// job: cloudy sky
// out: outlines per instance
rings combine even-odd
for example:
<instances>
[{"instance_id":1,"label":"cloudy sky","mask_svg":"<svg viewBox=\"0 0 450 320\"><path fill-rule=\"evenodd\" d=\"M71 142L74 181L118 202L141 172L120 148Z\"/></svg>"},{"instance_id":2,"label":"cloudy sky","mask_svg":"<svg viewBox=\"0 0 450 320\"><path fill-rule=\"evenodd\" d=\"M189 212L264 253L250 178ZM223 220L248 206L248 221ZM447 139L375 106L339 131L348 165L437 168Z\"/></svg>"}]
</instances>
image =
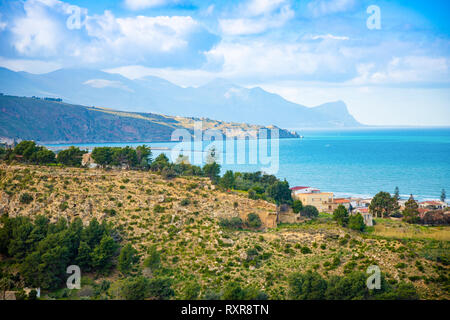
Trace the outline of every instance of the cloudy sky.
<instances>
[{"instance_id":1,"label":"cloudy sky","mask_svg":"<svg viewBox=\"0 0 450 320\"><path fill-rule=\"evenodd\" d=\"M199 86L215 78L224 78L246 87L260 86L268 91L276 93L291 101L310 106L336 100L346 101L351 113L362 123L377 125L450 125L450 0L399 0L395 1L361 0L224 0L220 1L180 0L74 0L68 1L50 0L0 1L0 66L15 70L43 73L62 68L92 68L117 72L129 78L156 75L183 86Z\"/></svg>"}]
</instances>

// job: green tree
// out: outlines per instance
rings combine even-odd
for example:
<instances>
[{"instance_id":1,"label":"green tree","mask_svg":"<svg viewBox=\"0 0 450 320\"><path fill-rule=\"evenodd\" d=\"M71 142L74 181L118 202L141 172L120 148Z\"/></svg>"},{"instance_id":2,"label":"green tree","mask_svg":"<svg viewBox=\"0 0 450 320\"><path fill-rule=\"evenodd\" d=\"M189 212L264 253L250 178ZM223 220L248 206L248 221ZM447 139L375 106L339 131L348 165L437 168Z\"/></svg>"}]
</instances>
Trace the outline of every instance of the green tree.
<instances>
[{"instance_id":1,"label":"green tree","mask_svg":"<svg viewBox=\"0 0 450 320\"><path fill-rule=\"evenodd\" d=\"M223 188L228 189L233 189L234 185L235 179L233 171L229 170L223 175L224 176L220 179L220 183L219 183Z\"/></svg>"},{"instance_id":2,"label":"green tree","mask_svg":"<svg viewBox=\"0 0 450 320\"><path fill-rule=\"evenodd\" d=\"M92 264L94 268L101 272L106 272L110 270L113 264L112 259L117 251L118 245L111 236L105 234L102 238L99 244L97 245L92 253Z\"/></svg>"},{"instance_id":3,"label":"green tree","mask_svg":"<svg viewBox=\"0 0 450 320\"><path fill-rule=\"evenodd\" d=\"M152 161L152 155L151 148L146 146L147 145L141 145L143 146L138 146L136 149L137 160L138 164L141 169L148 169Z\"/></svg>"},{"instance_id":4,"label":"green tree","mask_svg":"<svg viewBox=\"0 0 450 320\"><path fill-rule=\"evenodd\" d=\"M296 300L320 300L324 298L327 287L327 283L319 274L314 272L309 271L304 274L298 272L291 274L288 280L289 287L290 289L289 294L291 299Z\"/></svg>"},{"instance_id":5,"label":"green tree","mask_svg":"<svg viewBox=\"0 0 450 320\"><path fill-rule=\"evenodd\" d=\"M87 272L91 270L92 263L92 259L91 254L92 250L91 249L87 243L83 241L81 241L78 248L78 253L76 258L76 262L83 271Z\"/></svg>"},{"instance_id":6,"label":"green tree","mask_svg":"<svg viewBox=\"0 0 450 320\"><path fill-rule=\"evenodd\" d=\"M136 277L128 277L122 281L120 288L120 294L124 299L129 300L142 300L150 296L149 290L150 284L150 280L143 276L138 276Z\"/></svg>"},{"instance_id":7,"label":"green tree","mask_svg":"<svg viewBox=\"0 0 450 320\"><path fill-rule=\"evenodd\" d=\"M301 200L294 200L292 206L293 212L296 213L300 213L303 208L303 204L302 204Z\"/></svg>"},{"instance_id":8,"label":"green tree","mask_svg":"<svg viewBox=\"0 0 450 320\"><path fill-rule=\"evenodd\" d=\"M56 159L55 156L54 152L43 147L38 147L38 151L31 155L30 161L36 164L47 164L54 163Z\"/></svg>"},{"instance_id":9,"label":"green tree","mask_svg":"<svg viewBox=\"0 0 450 320\"><path fill-rule=\"evenodd\" d=\"M403 220L409 223L415 223L419 222L420 218L419 217L419 213L418 209L419 207L417 202L414 198L412 194L406 203L405 202L405 207L402 213L403 215Z\"/></svg>"},{"instance_id":10,"label":"green tree","mask_svg":"<svg viewBox=\"0 0 450 320\"><path fill-rule=\"evenodd\" d=\"M118 260L118 269L124 274L128 274L131 270L134 264L138 263L139 262L139 258L137 250L133 248L134 247L130 244L126 244L121 250Z\"/></svg>"},{"instance_id":11,"label":"green tree","mask_svg":"<svg viewBox=\"0 0 450 320\"><path fill-rule=\"evenodd\" d=\"M199 283L197 282L187 282L183 290L183 299L186 300L196 300L198 297L200 293L201 287Z\"/></svg>"},{"instance_id":12,"label":"green tree","mask_svg":"<svg viewBox=\"0 0 450 320\"><path fill-rule=\"evenodd\" d=\"M291 191L289 187L289 183L285 180L283 181L278 181L273 184L268 188L267 193L270 198L274 199L277 205L291 203L292 201Z\"/></svg>"},{"instance_id":13,"label":"green tree","mask_svg":"<svg viewBox=\"0 0 450 320\"><path fill-rule=\"evenodd\" d=\"M333 215L333 220L335 220L338 224L342 226L346 226L348 224L349 218L348 212L344 205L340 205L334 210Z\"/></svg>"},{"instance_id":14,"label":"green tree","mask_svg":"<svg viewBox=\"0 0 450 320\"><path fill-rule=\"evenodd\" d=\"M70 148L63 150L58 153L57 158L58 163L68 166L78 167L81 166L83 155L88 152L84 150L81 150L77 147L71 146Z\"/></svg>"},{"instance_id":15,"label":"green tree","mask_svg":"<svg viewBox=\"0 0 450 320\"><path fill-rule=\"evenodd\" d=\"M382 191L378 193L377 193L373 199L372 200L369 206L369 209L371 213L375 214L376 217L387 217L391 215L395 209L395 202L394 198L392 198L388 192L384 192Z\"/></svg>"},{"instance_id":16,"label":"green tree","mask_svg":"<svg viewBox=\"0 0 450 320\"><path fill-rule=\"evenodd\" d=\"M362 272L353 272L348 275L344 277L337 276L331 277L327 284L327 289L325 294L325 298L331 300L359 300L366 299L369 295L369 291L367 287L366 282L367 276Z\"/></svg>"},{"instance_id":17,"label":"green tree","mask_svg":"<svg viewBox=\"0 0 450 320\"><path fill-rule=\"evenodd\" d=\"M442 189L441 192L440 200L443 202L445 202L446 198L446 193L445 189Z\"/></svg>"},{"instance_id":18,"label":"green tree","mask_svg":"<svg viewBox=\"0 0 450 320\"><path fill-rule=\"evenodd\" d=\"M93 149L92 154L92 158L95 162L97 164L101 166L102 167L110 166L113 160L113 149L109 147L97 147Z\"/></svg>"},{"instance_id":19,"label":"green tree","mask_svg":"<svg viewBox=\"0 0 450 320\"><path fill-rule=\"evenodd\" d=\"M23 157L26 161L31 160L32 155L38 151L39 149L34 141L21 141L14 149L14 154L17 155L23 156Z\"/></svg>"},{"instance_id":20,"label":"green tree","mask_svg":"<svg viewBox=\"0 0 450 320\"><path fill-rule=\"evenodd\" d=\"M348 222L348 227L351 229L358 231L362 231L365 229L365 225L364 220L361 214L359 213L350 216Z\"/></svg>"},{"instance_id":21,"label":"green tree","mask_svg":"<svg viewBox=\"0 0 450 320\"><path fill-rule=\"evenodd\" d=\"M172 283L171 279L165 278L154 278L149 281L149 295L154 298L160 300L166 300L171 298L175 293L173 289L172 288Z\"/></svg>"},{"instance_id":22,"label":"green tree","mask_svg":"<svg viewBox=\"0 0 450 320\"><path fill-rule=\"evenodd\" d=\"M304 207L303 208L300 213L303 216L310 218L314 218L318 217L319 213L318 209L314 206L308 205Z\"/></svg>"},{"instance_id":23,"label":"green tree","mask_svg":"<svg viewBox=\"0 0 450 320\"><path fill-rule=\"evenodd\" d=\"M220 178L220 170L221 166L217 163L215 162L211 162L213 163L208 163L203 166L203 172L205 176L209 177L214 184L217 184Z\"/></svg>"},{"instance_id":24,"label":"green tree","mask_svg":"<svg viewBox=\"0 0 450 320\"><path fill-rule=\"evenodd\" d=\"M127 146L123 148L114 148L114 150L112 158L112 162L114 165L127 167L127 169L134 168L139 164L137 155L136 150L128 146Z\"/></svg>"},{"instance_id":25,"label":"green tree","mask_svg":"<svg viewBox=\"0 0 450 320\"><path fill-rule=\"evenodd\" d=\"M144 267L148 268L154 272L160 268L161 262L160 254L157 250L156 246L151 246L148 251L148 255L146 259L144 261Z\"/></svg>"},{"instance_id":26,"label":"green tree","mask_svg":"<svg viewBox=\"0 0 450 320\"><path fill-rule=\"evenodd\" d=\"M151 165L151 169L154 171L162 171L163 168L170 166L169 160L167 156L163 153L161 153L161 154L157 156L155 160L153 161Z\"/></svg>"}]
</instances>

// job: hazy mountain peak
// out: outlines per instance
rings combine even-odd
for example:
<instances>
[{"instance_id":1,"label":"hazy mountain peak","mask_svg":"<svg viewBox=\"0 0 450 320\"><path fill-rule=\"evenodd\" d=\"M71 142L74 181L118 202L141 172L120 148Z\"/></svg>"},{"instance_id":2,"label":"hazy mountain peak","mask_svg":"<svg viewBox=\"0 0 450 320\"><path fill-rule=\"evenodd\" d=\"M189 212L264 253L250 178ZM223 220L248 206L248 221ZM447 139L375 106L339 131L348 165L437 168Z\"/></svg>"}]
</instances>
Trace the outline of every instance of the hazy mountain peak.
<instances>
[{"instance_id":1,"label":"hazy mountain peak","mask_svg":"<svg viewBox=\"0 0 450 320\"><path fill-rule=\"evenodd\" d=\"M156 76L149 76L141 79L133 80L124 77L118 74L113 74L91 69L61 69L48 74L38 75L15 72L5 69L0 69L0 92L7 94L21 96L58 97L69 103L119 109L126 111L147 112L188 117L201 117L226 121L256 124L261 125L274 125L285 128L294 129L314 127L361 126L348 112L347 107L343 101L330 102L313 108L308 108L286 100L277 94L268 92L258 86L250 89L233 84L230 80L219 78L215 79L203 86L196 88L183 88Z\"/></svg>"}]
</instances>

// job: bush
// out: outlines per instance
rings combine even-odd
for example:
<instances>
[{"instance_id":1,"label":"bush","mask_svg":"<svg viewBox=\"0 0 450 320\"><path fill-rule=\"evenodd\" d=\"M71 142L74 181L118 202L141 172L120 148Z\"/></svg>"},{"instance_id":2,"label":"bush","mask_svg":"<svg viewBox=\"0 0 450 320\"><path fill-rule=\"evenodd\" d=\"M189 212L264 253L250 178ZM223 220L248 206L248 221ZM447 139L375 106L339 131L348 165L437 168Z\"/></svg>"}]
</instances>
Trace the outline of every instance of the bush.
<instances>
[{"instance_id":1,"label":"bush","mask_svg":"<svg viewBox=\"0 0 450 320\"><path fill-rule=\"evenodd\" d=\"M149 286L148 284L149 291L148 291L150 296L159 300L165 300L170 299L170 297L174 296L175 292L172 288L172 282L170 279L166 278L154 278L149 281Z\"/></svg>"},{"instance_id":2,"label":"bush","mask_svg":"<svg viewBox=\"0 0 450 320\"><path fill-rule=\"evenodd\" d=\"M254 213L249 213L247 217L247 223L250 228L257 228L261 227L262 223L259 216L258 215Z\"/></svg>"},{"instance_id":3,"label":"bush","mask_svg":"<svg viewBox=\"0 0 450 320\"><path fill-rule=\"evenodd\" d=\"M305 246L301 248L301 253L304 254L308 254L312 253L311 249Z\"/></svg>"},{"instance_id":4,"label":"bush","mask_svg":"<svg viewBox=\"0 0 450 320\"><path fill-rule=\"evenodd\" d=\"M296 213L300 213L303 208L303 205L301 201L299 200L294 200L292 206L293 212Z\"/></svg>"},{"instance_id":5,"label":"bush","mask_svg":"<svg viewBox=\"0 0 450 320\"><path fill-rule=\"evenodd\" d=\"M319 274L314 272L308 271L306 274L296 273L291 274L288 281L290 290L289 293L290 298L296 300L319 300L324 299L327 287L327 283Z\"/></svg>"},{"instance_id":6,"label":"bush","mask_svg":"<svg viewBox=\"0 0 450 320\"><path fill-rule=\"evenodd\" d=\"M238 217L234 217L230 219L228 219L224 218L220 219L219 224L220 226L228 228L237 229L241 229L243 226L243 220Z\"/></svg>"},{"instance_id":7,"label":"bush","mask_svg":"<svg viewBox=\"0 0 450 320\"><path fill-rule=\"evenodd\" d=\"M310 218L314 218L318 216L319 214L318 209L315 207L310 205L306 205L301 211L301 215Z\"/></svg>"},{"instance_id":8,"label":"bush","mask_svg":"<svg viewBox=\"0 0 450 320\"><path fill-rule=\"evenodd\" d=\"M139 260L138 253L136 249L133 248L131 244L126 244L121 250L118 260L118 269L124 274L128 274L133 266L135 264L140 261Z\"/></svg>"},{"instance_id":9,"label":"bush","mask_svg":"<svg viewBox=\"0 0 450 320\"><path fill-rule=\"evenodd\" d=\"M189 199L185 198L186 199L182 199L180 202L180 205L183 206L187 206L191 203Z\"/></svg>"},{"instance_id":10,"label":"bush","mask_svg":"<svg viewBox=\"0 0 450 320\"><path fill-rule=\"evenodd\" d=\"M183 291L183 299L186 300L194 300L198 298L201 288L199 284L196 282L188 282L185 287Z\"/></svg>"},{"instance_id":11,"label":"bush","mask_svg":"<svg viewBox=\"0 0 450 320\"><path fill-rule=\"evenodd\" d=\"M148 297L150 293L149 290L150 285L150 281L146 278L142 276L137 277L129 277L122 281L120 288L120 294L124 299L129 300L142 300Z\"/></svg>"},{"instance_id":12,"label":"bush","mask_svg":"<svg viewBox=\"0 0 450 320\"><path fill-rule=\"evenodd\" d=\"M157 204L157 205L154 206L153 211L155 213L163 213L165 212L165 208L164 207Z\"/></svg>"},{"instance_id":13,"label":"bush","mask_svg":"<svg viewBox=\"0 0 450 320\"><path fill-rule=\"evenodd\" d=\"M346 226L348 222L349 218L348 217L348 212L344 205L340 205L334 210L333 215L333 220L335 220L338 224L342 226Z\"/></svg>"},{"instance_id":14,"label":"bush","mask_svg":"<svg viewBox=\"0 0 450 320\"><path fill-rule=\"evenodd\" d=\"M348 227L351 229L358 231L363 231L365 227L364 219L363 219L362 215L358 213L358 214L350 216L348 223Z\"/></svg>"},{"instance_id":15,"label":"bush","mask_svg":"<svg viewBox=\"0 0 450 320\"><path fill-rule=\"evenodd\" d=\"M20 203L24 204L28 204L32 202L33 201L33 197L28 193L25 193L21 194L21 195L19 199Z\"/></svg>"}]
</instances>

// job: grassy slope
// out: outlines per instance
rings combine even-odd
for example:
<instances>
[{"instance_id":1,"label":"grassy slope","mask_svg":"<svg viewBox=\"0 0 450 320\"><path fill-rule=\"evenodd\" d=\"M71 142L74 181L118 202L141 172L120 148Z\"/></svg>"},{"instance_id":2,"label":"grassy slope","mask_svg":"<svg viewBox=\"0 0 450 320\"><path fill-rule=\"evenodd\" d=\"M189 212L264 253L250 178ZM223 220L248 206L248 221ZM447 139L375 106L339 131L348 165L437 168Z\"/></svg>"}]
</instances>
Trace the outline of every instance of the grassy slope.
<instances>
[{"instance_id":1,"label":"grassy slope","mask_svg":"<svg viewBox=\"0 0 450 320\"><path fill-rule=\"evenodd\" d=\"M365 270L370 264L377 264L389 279L403 279L408 281L411 276L421 276L413 281L422 298L450 298L442 282L430 282L442 273L448 277L449 267L435 261L443 258L449 259L449 227L416 227L387 220L377 220L377 226L364 235L336 226L330 215L322 214L319 219L296 225L282 225L275 229L263 231L242 231L224 230L218 224L218 217L236 215L243 210L247 213L274 211L273 204L248 199L244 194L226 193L212 189L208 180L201 178L179 178L168 183L155 174L129 171L113 171L27 166L7 166L1 165L2 191L0 195L0 211L9 210L10 216L43 214L52 218L80 216L86 222L93 217L113 221L122 232L125 242L131 242L144 256L148 247L155 243L162 252L163 265L171 269L170 275L174 280L175 291L179 295L188 279L198 281L202 286L202 292L209 288L222 288L225 281L236 279L248 284L256 284L274 299L283 299L287 297L287 277L291 272L313 269L326 276L341 275L352 266L356 269ZM260 253L271 254L270 258L259 263L244 263L245 252L256 245L261 247ZM20 194L26 191L33 195L35 201L28 205L21 205L18 200ZM164 213L154 213L152 208L158 204L166 208ZM104 208L117 210L115 217L104 213ZM181 206L180 201L188 197L192 202L187 206ZM313 251L309 254L301 254L301 248L306 246ZM115 280L120 276L115 272L108 279ZM391 230L408 230L403 235ZM418 260L423 266L423 272L416 265ZM341 263L332 266L338 256ZM234 202L238 202L238 208L234 209ZM429 240L433 237L439 240Z\"/></svg>"}]
</instances>

